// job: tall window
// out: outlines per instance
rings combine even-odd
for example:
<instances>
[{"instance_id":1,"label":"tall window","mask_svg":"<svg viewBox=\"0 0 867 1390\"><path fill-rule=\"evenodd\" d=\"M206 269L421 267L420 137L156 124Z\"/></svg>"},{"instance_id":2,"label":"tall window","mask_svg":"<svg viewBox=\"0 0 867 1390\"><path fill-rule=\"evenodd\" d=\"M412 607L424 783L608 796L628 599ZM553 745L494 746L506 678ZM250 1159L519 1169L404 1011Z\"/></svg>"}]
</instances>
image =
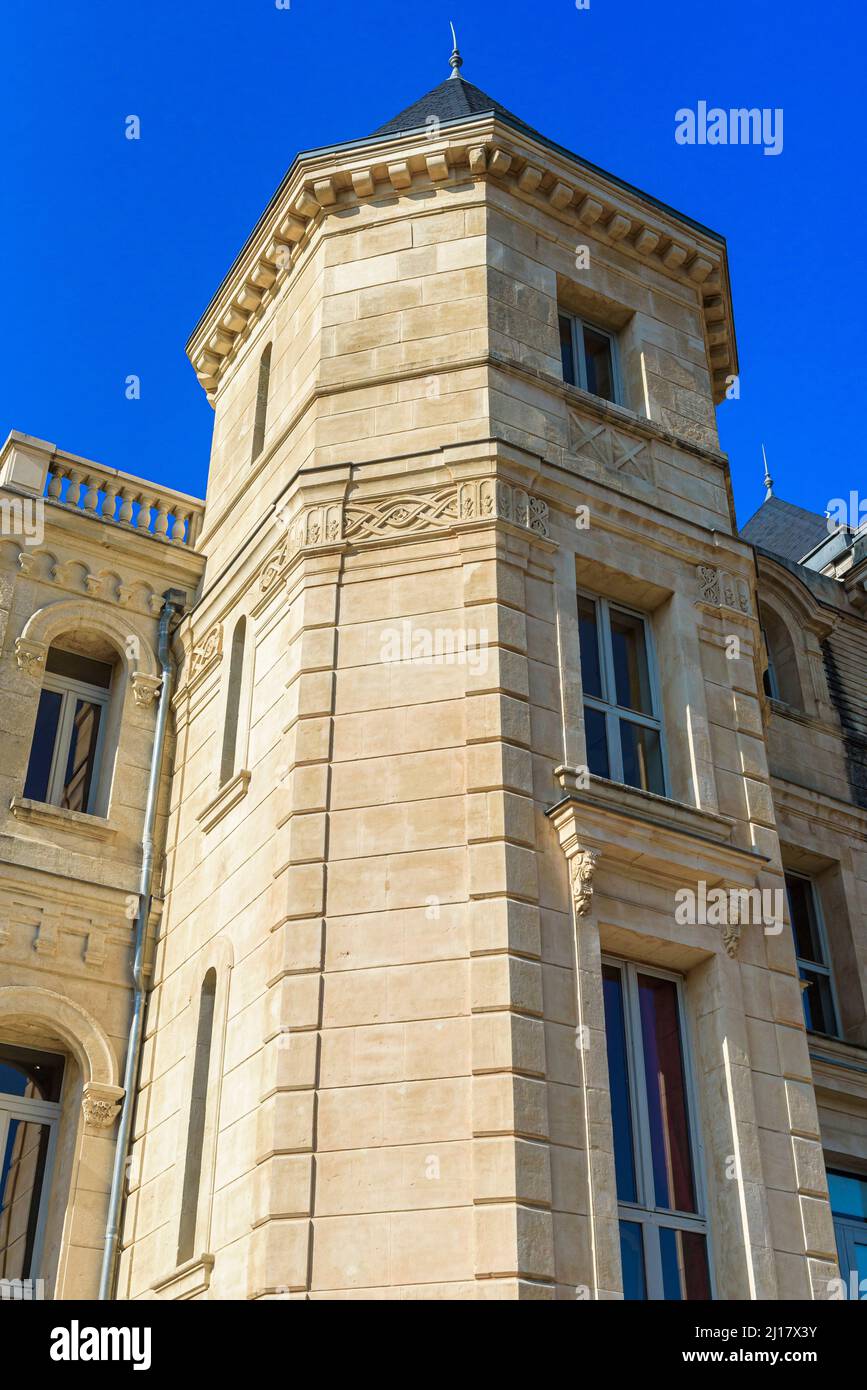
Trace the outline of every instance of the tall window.
<instances>
[{"instance_id":1,"label":"tall window","mask_svg":"<svg viewBox=\"0 0 867 1390\"><path fill-rule=\"evenodd\" d=\"M255 410L252 451L251 462L255 460L261 452L264 444L267 420L267 411L270 379L272 344L268 343L260 357Z\"/></svg>"},{"instance_id":2,"label":"tall window","mask_svg":"<svg viewBox=\"0 0 867 1390\"><path fill-rule=\"evenodd\" d=\"M641 615L599 598L579 593L578 606L581 663L588 765L592 774L661 794L666 793L660 710L649 625Z\"/></svg>"},{"instance_id":3,"label":"tall window","mask_svg":"<svg viewBox=\"0 0 867 1390\"><path fill-rule=\"evenodd\" d=\"M60 1107L64 1062L63 1056L0 1044L0 1279L32 1279L45 1277L41 1265L44 1228Z\"/></svg>"},{"instance_id":4,"label":"tall window","mask_svg":"<svg viewBox=\"0 0 867 1390\"><path fill-rule=\"evenodd\" d=\"M613 335L574 316L561 314L559 318L559 327L563 378L567 383L578 386L590 393L612 402L621 402L615 340Z\"/></svg>"},{"instance_id":5,"label":"tall window","mask_svg":"<svg viewBox=\"0 0 867 1390\"><path fill-rule=\"evenodd\" d=\"M97 795L99 768L113 667L103 662L53 647L48 650L24 792L25 797L79 812L92 812Z\"/></svg>"},{"instance_id":6,"label":"tall window","mask_svg":"<svg viewBox=\"0 0 867 1390\"><path fill-rule=\"evenodd\" d=\"M242 617L237 622L233 634L230 659L227 701L224 728L221 760L220 785L225 783L234 775L237 751L246 631L246 618Z\"/></svg>"},{"instance_id":7,"label":"tall window","mask_svg":"<svg viewBox=\"0 0 867 1390\"><path fill-rule=\"evenodd\" d=\"M772 698L782 701L795 708L803 709L803 701L794 646L787 627L774 611L759 604L760 619L769 663L763 677L765 693Z\"/></svg>"},{"instance_id":8,"label":"tall window","mask_svg":"<svg viewBox=\"0 0 867 1390\"><path fill-rule=\"evenodd\" d=\"M676 978L620 961L605 961L602 967L624 1293L628 1300L708 1300L711 1296L705 1217L702 1213L699 1176L679 982Z\"/></svg>"},{"instance_id":9,"label":"tall window","mask_svg":"<svg viewBox=\"0 0 867 1390\"><path fill-rule=\"evenodd\" d=\"M829 1193L834 1222L841 1276L847 1282L847 1297L862 1299L867 1295L867 1178L854 1174L828 1170Z\"/></svg>"},{"instance_id":10,"label":"tall window","mask_svg":"<svg viewBox=\"0 0 867 1390\"><path fill-rule=\"evenodd\" d=\"M217 972L212 968L207 971L201 987L184 1175L181 1215L177 1259L179 1266L194 1256L202 1169L202 1162L208 1101L208 1083L213 1033Z\"/></svg>"},{"instance_id":11,"label":"tall window","mask_svg":"<svg viewBox=\"0 0 867 1390\"><path fill-rule=\"evenodd\" d=\"M818 893L812 880L802 875L790 872L785 874L785 881L799 975L802 982L802 993L805 1021L808 1029L832 1036L840 1036L839 1014L827 940Z\"/></svg>"}]
</instances>

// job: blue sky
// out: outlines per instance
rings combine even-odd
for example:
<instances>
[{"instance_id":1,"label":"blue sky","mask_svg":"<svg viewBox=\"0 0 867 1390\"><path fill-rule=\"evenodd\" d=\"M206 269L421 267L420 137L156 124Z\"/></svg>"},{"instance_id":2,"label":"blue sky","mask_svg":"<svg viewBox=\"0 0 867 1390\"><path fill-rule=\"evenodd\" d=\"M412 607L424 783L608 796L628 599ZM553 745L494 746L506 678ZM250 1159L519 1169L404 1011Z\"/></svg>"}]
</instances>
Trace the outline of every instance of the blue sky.
<instances>
[{"instance_id":1,"label":"blue sky","mask_svg":"<svg viewBox=\"0 0 867 1390\"><path fill-rule=\"evenodd\" d=\"M416 6L379 0L294 0L283 10L272 0L89 0L82 6L56 0L4 0L0 31L5 60L0 105L4 200L0 229L6 322L0 372L0 436L15 427L112 466L200 495L204 491L213 416L183 351L187 337L298 150L366 134L449 75L449 17L456 21L466 77L550 137L724 234L728 240L741 368L741 398L720 408L722 445L730 455L739 517L744 522L762 499L760 443L765 441L778 495L815 510L863 485L865 225L863 63L867 22L855 3L743 0L709 6L690 0L592 0L585 11L564 0L530 6L510 0L444 0ZM784 151L771 158L755 147L681 146L674 140L674 112L703 100L720 107L783 108ZM126 400L125 379L133 373L141 378L141 400ZM141 120L141 140L125 139L126 117Z\"/></svg>"}]
</instances>

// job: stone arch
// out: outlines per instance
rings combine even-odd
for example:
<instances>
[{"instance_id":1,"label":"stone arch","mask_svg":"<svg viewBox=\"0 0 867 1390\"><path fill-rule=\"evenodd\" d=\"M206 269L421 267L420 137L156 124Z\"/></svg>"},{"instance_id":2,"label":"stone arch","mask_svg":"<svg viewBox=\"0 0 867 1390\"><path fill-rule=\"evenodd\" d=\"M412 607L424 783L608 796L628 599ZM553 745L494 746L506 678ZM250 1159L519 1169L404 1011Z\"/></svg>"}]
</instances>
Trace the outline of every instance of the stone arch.
<instances>
[{"instance_id":1,"label":"stone arch","mask_svg":"<svg viewBox=\"0 0 867 1390\"><path fill-rule=\"evenodd\" d=\"M73 599L58 601L45 605L32 614L25 625L16 643L16 653L26 653L29 665L41 667L51 643L71 629L84 627L100 633L115 647L129 675L159 682L161 672L152 645L127 615L121 616L99 605ZM131 636L137 640L138 656L134 664L130 659L128 641Z\"/></svg>"},{"instance_id":2,"label":"stone arch","mask_svg":"<svg viewBox=\"0 0 867 1390\"><path fill-rule=\"evenodd\" d=\"M13 986L0 987L0 1024L17 1022L42 1023L66 1042L79 1063L85 1085L117 1089L118 1071L117 1059L108 1037L96 1019L80 1006L59 993L41 987Z\"/></svg>"}]
</instances>

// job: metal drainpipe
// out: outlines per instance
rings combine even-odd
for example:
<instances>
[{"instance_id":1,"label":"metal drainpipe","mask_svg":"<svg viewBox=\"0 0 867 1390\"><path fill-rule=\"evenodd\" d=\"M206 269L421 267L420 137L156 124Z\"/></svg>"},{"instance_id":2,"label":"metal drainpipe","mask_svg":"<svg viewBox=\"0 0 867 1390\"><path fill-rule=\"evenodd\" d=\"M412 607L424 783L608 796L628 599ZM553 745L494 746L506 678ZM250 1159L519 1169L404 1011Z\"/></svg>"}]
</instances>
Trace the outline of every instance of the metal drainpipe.
<instances>
[{"instance_id":1,"label":"metal drainpipe","mask_svg":"<svg viewBox=\"0 0 867 1390\"><path fill-rule=\"evenodd\" d=\"M133 973L134 995L123 1082L124 1092L115 1151L98 1298L104 1301L114 1297L123 1191L141 1049L145 1003L144 954L148 918L150 913L154 849L153 835L172 684L169 637L172 616L186 607L186 594L179 590L167 590L160 615L158 652L162 673L162 682L151 759L146 807L142 835L142 857L135 928Z\"/></svg>"}]
</instances>

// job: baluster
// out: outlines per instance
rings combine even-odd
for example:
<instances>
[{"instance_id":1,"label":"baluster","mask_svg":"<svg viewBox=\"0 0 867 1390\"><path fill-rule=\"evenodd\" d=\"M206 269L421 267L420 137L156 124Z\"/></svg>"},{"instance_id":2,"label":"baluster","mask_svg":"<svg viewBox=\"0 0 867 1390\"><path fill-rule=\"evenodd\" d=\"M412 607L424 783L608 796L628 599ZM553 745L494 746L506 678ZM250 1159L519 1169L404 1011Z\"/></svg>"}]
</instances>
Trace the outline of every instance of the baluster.
<instances>
[{"instance_id":1,"label":"baluster","mask_svg":"<svg viewBox=\"0 0 867 1390\"><path fill-rule=\"evenodd\" d=\"M82 473L78 470L70 468L68 471L69 483L66 494L65 501L67 505L79 507L80 501Z\"/></svg>"},{"instance_id":2,"label":"baluster","mask_svg":"<svg viewBox=\"0 0 867 1390\"><path fill-rule=\"evenodd\" d=\"M92 475L86 475L85 482L84 511L98 514L98 479Z\"/></svg>"},{"instance_id":3,"label":"baluster","mask_svg":"<svg viewBox=\"0 0 867 1390\"><path fill-rule=\"evenodd\" d=\"M182 514L177 507L174 507L169 519L168 539L176 543L183 543L184 539L184 520Z\"/></svg>"},{"instance_id":4,"label":"baluster","mask_svg":"<svg viewBox=\"0 0 867 1390\"><path fill-rule=\"evenodd\" d=\"M127 485L120 488L120 494L122 501L118 521L129 526L132 522L134 493Z\"/></svg>"},{"instance_id":5,"label":"baluster","mask_svg":"<svg viewBox=\"0 0 867 1390\"><path fill-rule=\"evenodd\" d=\"M159 538L165 538L167 534L169 522L168 513L168 503L161 499L157 499L156 503L157 513L154 523L153 534Z\"/></svg>"},{"instance_id":6,"label":"baluster","mask_svg":"<svg viewBox=\"0 0 867 1390\"><path fill-rule=\"evenodd\" d=\"M102 517L110 521L115 521L115 513L119 489L115 483L109 480L105 482L104 489L105 496L101 513Z\"/></svg>"},{"instance_id":7,"label":"baluster","mask_svg":"<svg viewBox=\"0 0 867 1390\"><path fill-rule=\"evenodd\" d=\"M139 493L138 500L140 505L136 523L137 528L144 531L150 531L151 515L151 507L152 503L145 493Z\"/></svg>"},{"instance_id":8,"label":"baluster","mask_svg":"<svg viewBox=\"0 0 867 1390\"><path fill-rule=\"evenodd\" d=\"M62 491L62 487L65 471L59 464L55 463L50 466L51 479L47 491L48 497L55 500L60 500Z\"/></svg>"}]
</instances>

